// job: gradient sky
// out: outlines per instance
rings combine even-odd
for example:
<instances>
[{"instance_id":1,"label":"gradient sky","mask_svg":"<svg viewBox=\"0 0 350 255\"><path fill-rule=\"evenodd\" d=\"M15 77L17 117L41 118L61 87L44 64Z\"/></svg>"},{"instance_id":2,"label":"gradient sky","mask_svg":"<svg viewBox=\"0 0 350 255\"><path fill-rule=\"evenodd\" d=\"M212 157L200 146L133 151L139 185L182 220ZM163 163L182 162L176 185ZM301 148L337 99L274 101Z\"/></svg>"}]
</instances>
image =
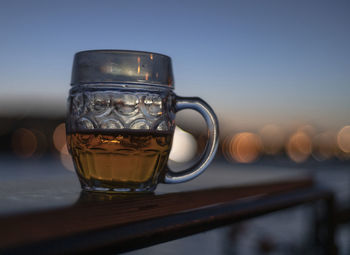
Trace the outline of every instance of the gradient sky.
<instances>
[{"instance_id":1,"label":"gradient sky","mask_svg":"<svg viewBox=\"0 0 350 255\"><path fill-rule=\"evenodd\" d=\"M307 122L327 128L350 124L350 1L280 1L252 1L248 0L234 1L29 1L0 1L0 112L7 113L19 111L29 114L36 111L46 114L64 112L68 92L73 55L77 51L91 49L128 49L158 52L172 56L177 94L184 96L199 96L206 100L218 114L221 122L229 121L238 126L257 126L272 122L278 123Z\"/></svg>"}]
</instances>

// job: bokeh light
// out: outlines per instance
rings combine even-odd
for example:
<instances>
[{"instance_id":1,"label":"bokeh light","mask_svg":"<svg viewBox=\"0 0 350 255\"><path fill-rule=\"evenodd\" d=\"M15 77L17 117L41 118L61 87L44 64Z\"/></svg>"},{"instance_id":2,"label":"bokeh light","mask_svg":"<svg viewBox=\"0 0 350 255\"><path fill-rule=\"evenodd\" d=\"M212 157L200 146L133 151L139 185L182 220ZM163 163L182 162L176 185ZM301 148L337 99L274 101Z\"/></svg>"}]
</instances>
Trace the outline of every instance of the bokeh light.
<instances>
[{"instance_id":1,"label":"bokeh light","mask_svg":"<svg viewBox=\"0 0 350 255\"><path fill-rule=\"evenodd\" d=\"M261 141L259 136L253 133L247 132L243 132L236 134L233 138L228 141L227 140L228 151L231 158L236 161L240 163L249 163L253 162L258 159L259 156L261 152L262 144L261 146Z\"/></svg>"},{"instance_id":2,"label":"bokeh light","mask_svg":"<svg viewBox=\"0 0 350 255\"><path fill-rule=\"evenodd\" d=\"M306 125L299 126L297 129L298 132L302 132L309 136L311 139L316 133L316 128L309 124L304 124Z\"/></svg>"},{"instance_id":3,"label":"bokeh light","mask_svg":"<svg viewBox=\"0 0 350 255\"><path fill-rule=\"evenodd\" d=\"M290 158L291 159L296 162L299 163L303 162L308 159L312 151L312 142L310 136L305 133L305 132L301 131L297 131L297 132L290 136L290 137L287 143L286 148L287 153Z\"/></svg>"},{"instance_id":4,"label":"bokeh light","mask_svg":"<svg viewBox=\"0 0 350 255\"><path fill-rule=\"evenodd\" d=\"M233 138L233 136L229 135L227 136L223 139L223 140L221 144L221 147L222 153L224 157L227 161L232 161L233 159L230 152L230 144Z\"/></svg>"},{"instance_id":5,"label":"bokeh light","mask_svg":"<svg viewBox=\"0 0 350 255\"><path fill-rule=\"evenodd\" d=\"M69 153L66 145L64 145L61 150L60 153L60 159L62 164L66 169L70 171L74 171L74 166L73 161Z\"/></svg>"},{"instance_id":6,"label":"bokeh light","mask_svg":"<svg viewBox=\"0 0 350 255\"><path fill-rule=\"evenodd\" d=\"M264 126L264 127L260 129L259 133L262 143L263 148L263 152L268 155L275 155L277 154L283 149L285 141L285 134L283 130L280 126L273 124L269 124Z\"/></svg>"},{"instance_id":7,"label":"bokeh light","mask_svg":"<svg viewBox=\"0 0 350 255\"><path fill-rule=\"evenodd\" d=\"M350 152L350 126L345 126L338 132L337 137L337 143L339 147L343 152L348 153Z\"/></svg>"},{"instance_id":8,"label":"bokeh light","mask_svg":"<svg viewBox=\"0 0 350 255\"><path fill-rule=\"evenodd\" d=\"M23 128L18 128L20 129L15 130L12 136L11 144L13 149L13 152L17 155L22 158L30 158L35 152L37 148L38 143L37 139L35 135L31 130Z\"/></svg>"},{"instance_id":9,"label":"bokeh light","mask_svg":"<svg viewBox=\"0 0 350 255\"><path fill-rule=\"evenodd\" d=\"M36 138L37 144L37 146L34 155L36 158L40 158L41 157L46 153L48 146L48 141L47 136L41 131L36 129L32 129L29 131L32 131Z\"/></svg>"},{"instance_id":10,"label":"bokeh light","mask_svg":"<svg viewBox=\"0 0 350 255\"><path fill-rule=\"evenodd\" d=\"M66 132L65 123L60 123L55 129L53 135L53 143L55 147L60 154L60 160L62 164L66 169L70 171L74 171L74 165L70 154L69 153L66 142Z\"/></svg>"},{"instance_id":11,"label":"bokeh light","mask_svg":"<svg viewBox=\"0 0 350 255\"><path fill-rule=\"evenodd\" d=\"M60 123L55 129L53 135L53 143L56 149L60 152L63 147L65 146L66 142L66 134L65 123Z\"/></svg>"},{"instance_id":12,"label":"bokeh light","mask_svg":"<svg viewBox=\"0 0 350 255\"><path fill-rule=\"evenodd\" d=\"M335 155L336 151L336 135L330 131L326 131L318 134L313 137L313 149L312 154L313 158L319 161L322 161L330 159Z\"/></svg>"}]
</instances>

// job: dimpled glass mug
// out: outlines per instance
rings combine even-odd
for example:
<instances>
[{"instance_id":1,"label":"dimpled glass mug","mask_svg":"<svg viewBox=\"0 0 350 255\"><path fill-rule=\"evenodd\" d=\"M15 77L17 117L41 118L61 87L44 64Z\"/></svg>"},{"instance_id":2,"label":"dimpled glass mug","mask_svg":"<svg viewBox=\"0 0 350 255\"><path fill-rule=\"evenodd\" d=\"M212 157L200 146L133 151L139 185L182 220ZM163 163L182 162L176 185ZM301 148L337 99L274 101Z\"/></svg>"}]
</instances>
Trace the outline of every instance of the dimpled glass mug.
<instances>
[{"instance_id":1,"label":"dimpled glass mug","mask_svg":"<svg viewBox=\"0 0 350 255\"><path fill-rule=\"evenodd\" d=\"M218 124L216 116L210 106L199 98L188 98L176 96L173 91L174 87L171 60L168 56L160 54L147 52L116 50L92 50L79 52L75 55L72 73L71 89L69 94L66 126L68 147L73 159L74 165L83 190L110 192L150 192L154 190L159 182L166 183L178 183L190 180L202 173L214 157L218 144ZM192 109L198 111L205 119L208 129L208 140L204 151L197 163L188 169L178 172L171 171L167 166L168 157L171 147L175 125L175 113L184 109Z\"/></svg>"}]
</instances>

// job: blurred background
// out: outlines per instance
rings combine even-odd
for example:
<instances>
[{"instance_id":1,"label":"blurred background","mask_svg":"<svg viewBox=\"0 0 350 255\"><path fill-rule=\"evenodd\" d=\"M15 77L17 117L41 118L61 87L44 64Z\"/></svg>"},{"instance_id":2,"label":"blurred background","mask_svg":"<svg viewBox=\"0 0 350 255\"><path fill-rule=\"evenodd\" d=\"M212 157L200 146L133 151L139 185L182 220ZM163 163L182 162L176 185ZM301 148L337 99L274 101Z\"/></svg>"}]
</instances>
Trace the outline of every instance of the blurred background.
<instances>
[{"instance_id":1,"label":"blurred background","mask_svg":"<svg viewBox=\"0 0 350 255\"><path fill-rule=\"evenodd\" d=\"M4 171L15 162L29 162L47 160L59 162L61 169L74 170L65 143L65 123L66 100L70 86L70 79L73 56L77 51L93 49L124 49L148 51L166 54L172 58L175 78L175 92L182 96L198 96L207 101L218 115L220 126L220 145L216 160L247 170L261 166L302 168L314 171L323 170L321 180L332 180L329 185L342 192L350 187L347 181L340 189L339 180L348 180L348 169L350 161L350 32L350 2L317 0L303 1L280 1L276 0L258 1L170 1L166 0L158 1L37 1L0 0L0 21L0 171ZM198 154L205 145L206 135L203 121L194 113L180 113L177 122L185 131L179 135L177 144L192 143L194 137L198 144L181 156L172 155L177 161L188 160L187 155Z\"/></svg>"},{"instance_id":2,"label":"blurred background","mask_svg":"<svg viewBox=\"0 0 350 255\"><path fill-rule=\"evenodd\" d=\"M349 17L350 4L346 1L257 1L61 1L2 1L0 12L0 89L0 126L1 152L14 154L20 158L38 158L47 154L67 153L64 149L64 120L73 56L77 51L92 49L128 49L158 52L172 56L175 76L176 90L177 95L202 97L215 109L221 125L221 138L220 153L229 162L250 163L269 157L284 157L297 164L310 160L321 162L330 160L347 161L350 157L350 101L347 97L350 93L350 48Z\"/></svg>"}]
</instances>

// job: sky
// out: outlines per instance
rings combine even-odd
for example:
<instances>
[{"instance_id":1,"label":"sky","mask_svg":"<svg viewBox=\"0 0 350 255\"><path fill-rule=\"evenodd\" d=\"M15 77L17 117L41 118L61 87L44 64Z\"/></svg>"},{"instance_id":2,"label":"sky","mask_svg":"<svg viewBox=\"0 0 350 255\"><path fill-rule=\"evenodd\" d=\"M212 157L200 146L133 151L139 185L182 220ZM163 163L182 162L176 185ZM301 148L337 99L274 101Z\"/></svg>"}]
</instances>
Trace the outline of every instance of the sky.
<instances>
[{"instance_id":1,"label":"sky","mask_svg":"<svg viewBox=\"0 0 350 255\"><path fill-rule=\"evenodd\" d=\"M285 1L278 0L254 1L250 0L232 1L93 1L34 1L0 0L0 114L41 114L45 115L64 114L68 93L74 52L91 49L125 49L158 52L172 57L175 79L175 92L182 96L198 96L207 101L219 116L219 121L236 127L259 126L270 123L310 123L327 129L350 124L350 1L301 0Z\"/></svg>"}]
</instances>

